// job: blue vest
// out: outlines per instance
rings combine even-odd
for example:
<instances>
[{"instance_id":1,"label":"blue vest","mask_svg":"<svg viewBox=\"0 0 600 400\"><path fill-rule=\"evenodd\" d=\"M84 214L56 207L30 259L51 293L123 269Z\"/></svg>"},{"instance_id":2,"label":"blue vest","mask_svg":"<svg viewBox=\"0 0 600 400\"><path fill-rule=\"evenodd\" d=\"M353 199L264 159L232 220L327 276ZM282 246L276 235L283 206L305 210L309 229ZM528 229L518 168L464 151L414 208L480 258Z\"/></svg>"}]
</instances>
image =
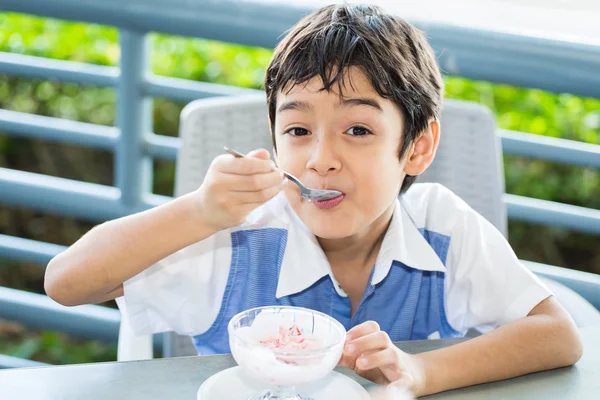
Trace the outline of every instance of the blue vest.
<instances>
[{"instance_id":1,"label":"blue vest","mask_svg":"<svg viewBox=\"0 0 600 400\"><path fill-rule=\"evenodd\" d=\"M287 242L287 233L286 229L266 228L265 229L236 231L231 234L232 244L232 259L228 280L218 315L212 326L205 333L191 337L200 355L230 353L227 325L231 318L238 313L248 309L263 306L296 306L314 309L332 316L349 329L368 320L375 320L382 330L388 333L392 341L402 341L426 339L437 330L442 338L463 336L450 326L446 318L444 306L444 272L425 271L409 267L399 261L394 261L388 275L376 285L368 284L355 314L351 316L350 298L339 296L328 274L303 291L277 299L276 293L280 270ZM450 237L420 228L421 233L445 266Z\"/></svg>"}]
</instances>

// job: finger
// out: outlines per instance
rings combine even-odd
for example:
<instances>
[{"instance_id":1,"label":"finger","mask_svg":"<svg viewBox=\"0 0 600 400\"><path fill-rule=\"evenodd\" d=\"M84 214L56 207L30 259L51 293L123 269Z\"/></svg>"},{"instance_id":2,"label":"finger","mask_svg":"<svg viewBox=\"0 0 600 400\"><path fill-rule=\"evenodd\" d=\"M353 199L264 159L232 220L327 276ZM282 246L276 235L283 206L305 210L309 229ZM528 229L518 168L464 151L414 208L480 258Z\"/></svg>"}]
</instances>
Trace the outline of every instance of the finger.
<instances>
[{"instance_id":1,"label":"finger","mask_svg":"<svg viewBox=\"0 0 600 400\"><path fill-rule=\"evenodd\" d=\"M350 330L355 334L359 334L370 331L372 332L346 342L339 365L351 368L355 365L357 357L363 354L381 350L393 345L387 333L380 331L377 322L372 321L364 324L360 328L360 330Z\"/></svg>"},{"instance_id":2,"label":"finger","mask_svg":"<svg viewBox=\"0 0 600 400\"><path fill-rule=\"evenodd\" d=\"M248 175L268 173L277 169L271 160L251 157L237 158L229 154L217 156L213 162L214 167L219 171L223 173L242 175Z\"/></svg>"},{"instance_id":3,"label":"finger","mask_svg":"<svg viewBox=\"0 0 600 400\"><path fill-rule=\"evenodd\" d=\"M391 367L398 370L398 376L394 380L400 378L400 359L396 348L389 347L382 350L372 352L368 354L364 354L359 357L356 362L357 368L361 370L368 370L376 368Z\"/></svg>"},{"instance_id":4,"label":"finger","mask_svg":"<svg viewBox=\"0 0 600 400\"><path fill-rule=\"evenodd\" d=\"M357 356L349 353L344 350L340 359L337 365L337 366L341 367L352 368L355 364L355 363Z\"/></svg>"},{"instance_id":5,"label":"finger","mask_svg":"<svg viewBox=\"0 0 600 400\"><path fill-rule=\"evenodd\" d=\"M256 158L264 160L269 160L270 158L270 153L265 149L260 148L262 149L257 149L250 152L245 156L252 158Z\"/></svg>"},{"instance_id":6,"label":"finger","mask_svg":"<svg viewBox=\"0 0 600 400\"><path fill-rule=\"evenodd\" d=\"M271 187L263 190L252 192L231 192L231 196L233 196L238 203L247 206L251 206L250 208L255 208L260 205L261 205L275 197L278 193L282 191L285 186L287 179L276 186Z\"/></svg>"},{"instance_id":7,"label":"finger","mask_svg":"<svg viewBox=\"0 0 600 400\"><path fill-rule=\"evenodd\" d=\"M379 323L371 320L358 325L348 331L346 338L346 342L349 342L355 339L369 334L375 332L380 331Z\"/></svg>"},{"instance_id":8,"label":"finger","mask_svg":"<svg viewBox=\"0 0 600 400\"><path fill-rule=\"evenodd\" d=\"M351 341L346 344L345 349L349 354L358 355L376 350L381 350L393 346L393 345L387 333L383 331L377 331L364 336L358 338Z\"/></svg>"},{"instance_id":9,"label":"finger","mask_svg":"<svg viewBox=\"0 0 600 400\"><path fill-rule=\"evenodd\" d=\"M223 174L219 178L223 180L223 185L227 185L227 186L231 192L256 192L281 185L285 178L282 171L276 170L268 173L249 175Z\"/></svg>"}]
</instances>

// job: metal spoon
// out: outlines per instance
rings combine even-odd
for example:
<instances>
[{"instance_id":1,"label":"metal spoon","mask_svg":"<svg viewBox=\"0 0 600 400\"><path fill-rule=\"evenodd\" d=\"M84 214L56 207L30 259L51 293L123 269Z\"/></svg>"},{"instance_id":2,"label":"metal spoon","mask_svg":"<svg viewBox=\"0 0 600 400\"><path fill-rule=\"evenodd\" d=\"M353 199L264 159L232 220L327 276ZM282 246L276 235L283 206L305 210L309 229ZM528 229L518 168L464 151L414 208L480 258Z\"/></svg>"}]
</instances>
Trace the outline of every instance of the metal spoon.
<instances>
[{"instance_id":1,"label":"metal spoon","mask_svg":"<svg viewBox=\"0 0 600 400\"><path fill-rule=\"evenodd\" d=\"M307 187L303 184L294 176L284 171L282 171L288 179L298 185L300 189L300 196L306 199L315 201L332 199L341 195L342 193L336 190L332 190L312 189ZM234 150L224 147L224 150L228 153L236 157L246 157L246 156Z\"/></svg>"}]
</instances>

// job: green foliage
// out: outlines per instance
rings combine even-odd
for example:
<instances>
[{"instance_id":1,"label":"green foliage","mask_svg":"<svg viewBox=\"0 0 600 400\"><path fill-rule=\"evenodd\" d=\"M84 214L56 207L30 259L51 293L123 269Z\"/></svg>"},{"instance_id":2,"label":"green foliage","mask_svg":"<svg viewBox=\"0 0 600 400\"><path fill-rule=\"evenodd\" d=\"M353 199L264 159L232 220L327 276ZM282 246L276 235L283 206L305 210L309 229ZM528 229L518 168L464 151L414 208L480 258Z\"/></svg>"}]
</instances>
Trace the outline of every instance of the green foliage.
<instances>
[{"instance_id":1,"label":"green foliage","mask_svg":"<svg viewBox=\"0 0 600 400\"><path fill-rule=\"evenodd\" d=\"M479 102L489 107L497 117L498 125L502 128L599 144L600 140L600 100L472 81L454 77L446 77L447 97ZM271 55L271 50L225 44L212 41L152 34L152 72L160 75L246 87L260 88L266 66ZM110 66L119 64L118 30L102 26L60 21L0 12L0 51ZM116 94L112 88L86 87L74 84L0 76L0 108L106 125L114 125ZM600 173L592 169L567 166L512 156L505 156L506 192L600 209ZM104 184L112 184L112 156L105 152L14 138L0 134L0 167L8 167ZM510 222L510 241L518 256L527 259L600 273L600 257L596 250L598 238L524 223ZM7 335L0 328L0 353L60 364L109 360L115 358L115 348L98 343L74 340L58 334L48 332ZM0 214L0 229L3 233L69 245L91 226L80 222L16 209L1 209ZM153 123L155 133L177 136L180 110L184 106L164 99L155 99ZM162 194L172 194L174 167L172 162L156 161L154 171L154 192ZM23 273L23 268L6 268L0 263L0 284L11 282L33 291L42 292L41 275L31 279L8 278L7 274Z\"/></svg>"},{"instance_id":2,"label":"green foliage","mask_svg":"<svg viewBox=\"0 0 600 400\"><path fill-rule=\"evenodd\" d=\"M496 114L498 126L502 128L596 144L600 144L600 100L583 98L565 94L553 94L537 90L517 88L483 82L478 82L452 77L446 79L446 87L447 97L478 102L490 108ZM525 196L596 208L600 208L600 174L596 170L589 168L572 167L506 155L504 161L507 192Z\"/></svg>"},{"instance_id":3,"label":"green foliage","mask_svg":"<svg viewBox=\"0 0 600 400\"><path fill-rule=\"evenodd\" d=\"M0 325L0 354L5 354L14 357L33 360L53 364L71 364L110 361L116 360L116 346L104 344L98 341L88 341L53 332L25 332L17 327L10 327L5 325L3 330Z\"/></svg>"}]
</instances>

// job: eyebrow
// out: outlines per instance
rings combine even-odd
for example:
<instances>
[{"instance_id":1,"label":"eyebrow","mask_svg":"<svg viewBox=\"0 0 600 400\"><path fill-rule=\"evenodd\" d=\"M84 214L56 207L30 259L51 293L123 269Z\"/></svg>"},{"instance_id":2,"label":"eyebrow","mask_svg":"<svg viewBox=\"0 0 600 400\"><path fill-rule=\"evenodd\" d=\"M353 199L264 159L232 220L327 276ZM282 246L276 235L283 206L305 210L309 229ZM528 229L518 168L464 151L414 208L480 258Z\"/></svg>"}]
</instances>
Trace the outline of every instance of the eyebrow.
<instances>
[{"instance_id":1,"label":"eyebrow","mask_svg":"<svg viewBox=\"0 0 600 400\"><path fill-rule=\"evenodd\" d=\"M379 103L375 99L367 98L343 98L341 101L341 105L346 107L365 106L371 107L377 110L378 112L383 113L383 109Z\"/></svg>"},{"instance_id":2,"label":"eyebrow","mask_svg":"<svg viewBox=\"0 0 600 400\"><path fill-rule=\"evenodd\" d=\"M340 104L335 107L343 106L345 107L366 106L371 107L377 110L378 112L383 113L383 110L379 103L375 100L370 98L342 98ZM299 111L308 112L312 111L312 107L309 102L301 101L289 101L281 104L277 111L279 112L294 110Z\"/></svg>"},{"instance_id":3,"label":"eyebrow","mask_svg":"<svg viewBox=\"0 0 600 400\"><path fill-rule=\"evenodd\" d=\"M293 110L307 112L312 111L312 107L311 106L308 102L302 101L291 101L281 104L277 111L280 113L280 112Z\"/></svg>"}]
</instances>

